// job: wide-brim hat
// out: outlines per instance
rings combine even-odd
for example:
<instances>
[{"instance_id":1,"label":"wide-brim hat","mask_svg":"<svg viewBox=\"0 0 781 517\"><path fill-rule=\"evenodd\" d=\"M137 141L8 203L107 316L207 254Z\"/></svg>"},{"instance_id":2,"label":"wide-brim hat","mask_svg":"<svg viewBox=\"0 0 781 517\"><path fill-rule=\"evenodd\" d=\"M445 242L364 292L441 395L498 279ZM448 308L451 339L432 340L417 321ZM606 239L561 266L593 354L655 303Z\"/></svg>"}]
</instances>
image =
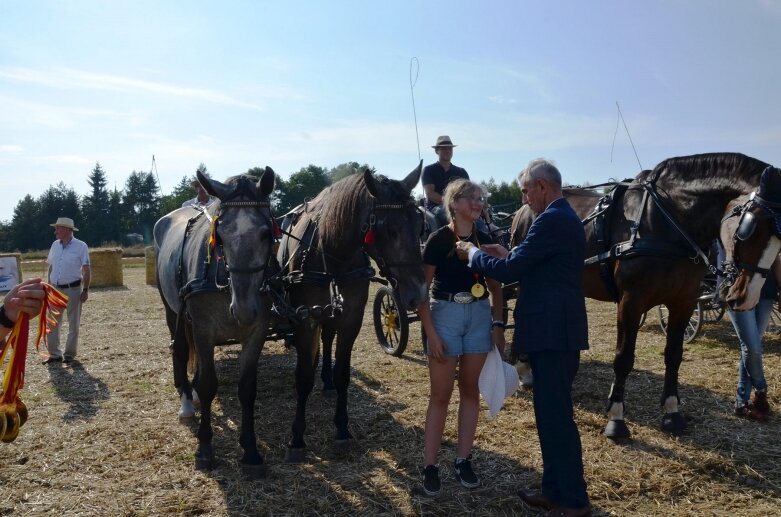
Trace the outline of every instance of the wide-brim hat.
<instances>
[{"instance_id":1,"label":"wide-brim hat","mask_svg":"<svg viewBox=\"0 0 781 517\"><path fill-rule=\"evenodd\" d=\"M436 143L436 144L432 146L432 148L445 147L451 147L451 148L456 146L457 145L453 144L451 138L447 135L442 135L437 138Z\"/></svg>"},{"instance_id":2,"label":"wide-brim hat","mask_svg":"<svg viewBox=\"0 0 781 517\"><path fill-rule=\"evenodd\" d=\"M75 227L73 219L65 217L59 217L56 222L49 225L52 227L62 226L63 227L68 228L74 231L78 231L78 228Z\"/></svg>"}]
</instances>

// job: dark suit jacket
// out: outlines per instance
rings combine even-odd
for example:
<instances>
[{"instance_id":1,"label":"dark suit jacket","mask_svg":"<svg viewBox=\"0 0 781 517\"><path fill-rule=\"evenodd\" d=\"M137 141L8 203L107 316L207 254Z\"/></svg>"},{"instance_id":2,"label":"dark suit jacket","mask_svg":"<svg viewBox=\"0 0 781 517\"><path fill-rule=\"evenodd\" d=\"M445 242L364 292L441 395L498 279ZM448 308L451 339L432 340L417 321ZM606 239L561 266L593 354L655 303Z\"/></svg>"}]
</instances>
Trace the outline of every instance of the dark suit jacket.
<instances>
[{"instance_id":1,"label":"dark suit jacket","mask_svg":"<svg viewBox=\"0 0 781 517\"><path fill-rule=\"evenodd\" d=\"M515 309L515 324L514 345L517 352L526 353L545 351L571 351L588 349L588 333L584 294L582 282L585 254L585 234L581 221L564 198L552 202L534 221L524 241L512 250L506 259L498 259L483 252L476 252L472 259L471 269L505 283L520 281L520 293Z\"/></svg>"}]
</instances>

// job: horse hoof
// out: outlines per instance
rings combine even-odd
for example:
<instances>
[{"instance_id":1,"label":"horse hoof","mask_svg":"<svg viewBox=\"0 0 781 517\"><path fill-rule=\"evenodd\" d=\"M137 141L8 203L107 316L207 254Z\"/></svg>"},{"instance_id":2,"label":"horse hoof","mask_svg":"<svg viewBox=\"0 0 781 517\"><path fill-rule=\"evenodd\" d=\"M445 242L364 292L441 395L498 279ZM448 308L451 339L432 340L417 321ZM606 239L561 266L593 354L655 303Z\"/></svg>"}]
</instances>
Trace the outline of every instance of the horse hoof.
<instances>
[{"instance_id":1,"label":"horse hoof","mask_svg":"<svg viewBox=\"0 0 781 517\"><path fill-rule=\"evenodd\" d=\"M344 455L348 453L351 449L353 445L354 441L351 438L347 439L336 439L334 442L334 452L338 455Z\"/></svg>"},{"instance_id":2,"label":"horse hoof","mask_svg":"<svg viewBox=\"0 0 781 517\"><path fill-rule=\"evenodd\" d=\"M624 419L619 420L610 420L607 425L604 432L604 436L614 441L616 441L631 438L631 433L629 429L626 425Z\"/></svg>"},{"instance_id":3,"label":"horse hoof","mask_svg":"<svg viewBox=\"0 0 781 517\"><path fill-rule=\"evenodd\" d=\"M179 414L179 415L178 419L180 424L187 425L192 424L194 420L194 414L189 415L183 414Z\"/></svg>"},{"instance_id":4,"label":"horse hoof","mask_svg":"<svg viewBox=\"0 0 781 517\"><path fill-rule=\"evenodd\" d=\"M306 455L306 449L302 448L288 448L286 453L285 460L286 463L303 463L305 459Z\"/></svg>"},{"instance_id":5,"label":"horse hoof","mask_svg":"<svg viewBox=\"0 0 781 517\"><path fill-rule=\"evenodd\" d=\"M677 436L683 434L686 429L687 425L685 418L678 412L673 413L666 413L663 417L661 427L663 431Z\"/></svg>"},{"instance_id":6,"label":"horse hoof","mask_svg":"<svg viewBox=\"0 0 781 517\"><path fill-rule=\"evenodd\" d=\"M210 471L214 469L216 465L216 462L214 458L196 456L194 468L198 471Z\"/></svg>"},{"instance_id":7,"label":"horse hoof","mask_svg":"<svg viewBox=\"0 0 781 517\"><path fill-rule=\"evenodd\" d=\"M265 463L260 464L251 465L249 464L242 464L241 467L242 473L245 478L251 480L263 479L266 475L267 470Z\"/></svg>"}]
</instances>

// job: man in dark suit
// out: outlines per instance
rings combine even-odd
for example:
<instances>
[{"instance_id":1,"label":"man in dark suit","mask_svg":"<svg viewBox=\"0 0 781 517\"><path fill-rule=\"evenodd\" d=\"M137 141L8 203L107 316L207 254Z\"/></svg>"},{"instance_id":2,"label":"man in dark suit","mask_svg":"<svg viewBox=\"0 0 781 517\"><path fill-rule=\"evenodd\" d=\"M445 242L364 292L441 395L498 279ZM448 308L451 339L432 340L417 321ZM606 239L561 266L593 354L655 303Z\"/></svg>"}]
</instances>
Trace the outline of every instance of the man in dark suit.
<instances>
[{"instance_id":1,"label":"man in dark suit","mask_svg":"<svg viewBox=\"0 0 781 517\"><path fill-rule=\"evenodd\" d=\"M515 309L516 330L514 340L515 351L528 355L534 378L533 398L537 428L543 457L542 492L521 491L520 496L527 504L549 510L551 515L590 515L590 508L583 471L581 442L573 414L571 387L579 366L580 351L588 348L587 320L582 282L583 265L585 257L585 234L580 220L561 193L561 175L553 163L540 159L532 161L519 177L524 202L529 204L536 217L524 241L510 252L497 245L488 245L478 249L466 241L457 244L459 257L468 259L473 270L506 283L520 281L520 293Z\"/></svg>"}]
</instances>

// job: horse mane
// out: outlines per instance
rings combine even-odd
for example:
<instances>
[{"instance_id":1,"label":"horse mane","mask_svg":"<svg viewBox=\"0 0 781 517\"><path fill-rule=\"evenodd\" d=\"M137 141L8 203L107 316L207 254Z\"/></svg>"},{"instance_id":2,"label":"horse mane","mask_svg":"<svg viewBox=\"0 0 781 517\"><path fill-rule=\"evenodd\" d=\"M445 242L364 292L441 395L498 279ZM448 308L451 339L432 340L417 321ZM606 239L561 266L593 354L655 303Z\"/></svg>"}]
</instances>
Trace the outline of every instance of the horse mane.
<instances>
[{"instance_id":1,"label":"horse mane","mask_svg":"<svg viewBox=\"0 0 781 517\"><path fill-rule=\"evenodd\" d=\"M357 243L363 223L367 220L371 196L366 186L363 173L357 173L346 177L333 184L321 193L314 201L320 207L319 228L321 241L324 247L330 250L342 250L346 251L351 248L351 243ZM380 197L377 202L396 203L408 200L410 196L400 181L390 179L380 174L374 174L376 188Z\"/></svg>"},{"instance_id":2,"label":"horse mane","mask_svg":"<svg viewBox=\"0 0 781 517\"><path fill-rule=\"evenodd\" d=\"M324 247L333 250L343 247L360 229L360 223L355 224L356 217L366 217L365 213L368 205L370 195L364 181L363 174L352 174L338 181L324 190L313 202L320 205L319 229L321 241Z\"/></svg>"},{"instance_id":3,"label":"horse mane","mask_svg":"<svg viewBox=\"0 0 781 517\"><path fill-rule=\"evenodd\" d=\"M649 176L655 176L658 180L668 174L673 174L677 177L688 181L701 180L713 181L718 180L733 182L738 179L747 180L759 175L769 164L740 153L728 153L709 153L670 158L661 162L651 171L644 171L637 176L638 181ZM736 171L740 172L737 176L732 173Z\"/></svg>"}]
</instances>

